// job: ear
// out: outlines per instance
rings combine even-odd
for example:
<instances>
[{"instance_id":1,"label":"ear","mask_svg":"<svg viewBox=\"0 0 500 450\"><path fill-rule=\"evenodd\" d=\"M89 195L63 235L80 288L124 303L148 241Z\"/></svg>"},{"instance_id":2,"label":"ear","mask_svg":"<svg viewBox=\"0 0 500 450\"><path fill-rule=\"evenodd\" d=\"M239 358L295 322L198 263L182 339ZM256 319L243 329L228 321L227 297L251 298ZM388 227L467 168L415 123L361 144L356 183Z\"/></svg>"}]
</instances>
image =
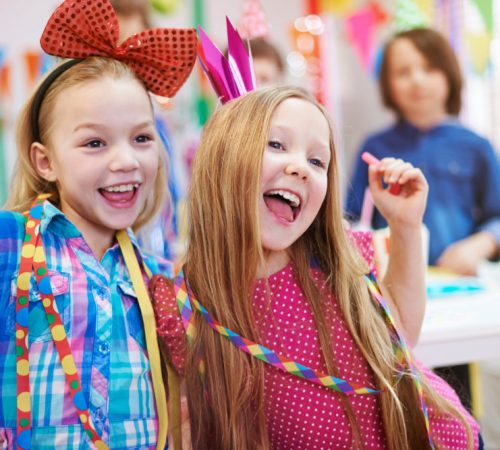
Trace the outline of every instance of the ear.
<instances>
[{"instance_id":1,"label":"ear","mask_svg":"<svg viewBox=\"0 0 500 450\"><path fill-rule=\"evenodd\" d=\"M43 178L48 181L52 182L56 182L56 175L54 170L46 147L42 144L38 142L35 142L31 144L30 153L31 161L36 172Z\"/></svg>"}]
</instances>

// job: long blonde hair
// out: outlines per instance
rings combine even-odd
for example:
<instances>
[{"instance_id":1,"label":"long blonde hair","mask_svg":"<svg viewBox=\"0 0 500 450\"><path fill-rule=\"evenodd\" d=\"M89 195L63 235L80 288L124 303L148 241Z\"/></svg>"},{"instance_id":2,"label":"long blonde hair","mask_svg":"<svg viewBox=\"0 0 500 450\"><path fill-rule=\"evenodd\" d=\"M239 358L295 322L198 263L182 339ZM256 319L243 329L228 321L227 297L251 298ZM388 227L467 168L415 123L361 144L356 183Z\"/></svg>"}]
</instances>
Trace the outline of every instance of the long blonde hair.
<instances>
[{"instance_id":1,"label":"long blonde hair","mask_svg":"<svg viewBox=\"0 0 500 450\"><path fill-rule=\"evenodd\" d=\"M328 118L323 108L302 90L286 87L272 87L252 92L220 108L207 123L194 163L189 199L189 242L185 263L187 277L194 293L208 310L220 323L243 336L258 342L259 336L255 326L251 296L258 265L264 260L260 242L258 200L262 155L267 142L271 119L277 106L289 98L298 98L313 103ZM291 254L302 287L313 312L327 369L331 375L338 375L332 349L329 327L324 317L321 294L310 273L309 262L314 258L326 276L328 287L337 299L350 332L373 371L378 389L384 390L379 400L389 450L428 449L425 425L414 383L410 376L404 376L396 385L397 363L391 344L389 332L378 308L370 298L362 276L367 270L366 264L352 246L343 228L337 166L333 138L330 131L332 161L328 170L328 188L325 200L311 227L292 245ZM193 449L237 450L269 448L264 412L263 363L238 349L225 338L212 331L198 314L195 321L196 335L189 352L187 364L187 388L190 411ZM471 433L466 421L452 405L434 393L422 379L429 404L460 419ZM341 396L353 433L352 448L362 448L361 435L348 399ZM198 376L200 356L204 360L205 372L203 377Z\"/></svg>"},{"instance_id":2,"label":"long blonde hair","mask_svg":"<svg viewBox=\"0 0 500 450\"><path fill-rule=\"evenodd\" d=\"M17 124L17 148L18 156L8 199L5 205L7 209L23 212L29 209L33 201L39 194L52 192L51 202L60 207L56 184L46 180L37 173L32 163L30 153L31 145L36 140L31 119L33 106L36 93L43 82L43 80L26 103L20 114ZM110 58L90 57L79 62L60 75L50 86L45 94L39 113L39 122L40 138L43 143L50 143L50 134L52 126L59 119L53 115L56 100L69 88L106 77L114 79L128 79L142 83L132 70L124 63ZM166 183L165 152L161 152L157 175L152 191L146 201L143 209L134 223L134 230L147 223L157 213L161 206L170 201Z\"/></svg>"}]
</instances>

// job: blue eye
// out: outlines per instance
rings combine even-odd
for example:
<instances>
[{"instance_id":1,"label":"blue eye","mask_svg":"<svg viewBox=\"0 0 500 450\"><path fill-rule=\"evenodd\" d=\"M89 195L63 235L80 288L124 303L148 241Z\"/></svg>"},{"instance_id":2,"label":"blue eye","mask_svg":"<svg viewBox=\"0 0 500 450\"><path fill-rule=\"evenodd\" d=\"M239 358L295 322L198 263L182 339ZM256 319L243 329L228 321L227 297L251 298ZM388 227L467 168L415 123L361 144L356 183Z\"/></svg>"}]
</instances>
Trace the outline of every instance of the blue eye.
<instances>
[{"instance_id":1,"label":"blue eye","mask_svg":"<svg viewBox=\"0 0 500 450\"><path fill-rule=\"evenodd\" d=\"M96 139L92 139L84 144L85 147L92 148L100 148L104 146L105 144L102 140Z\"/></svg>"},{"instance_id":2,"label":"blue eye","mask_svg":"<svg viewBox=\"0 0 500 450\"><path fill-rule=\"evenodd\" d=\"M275 140L271 140L269 141L268 142L268 146L275 149L282 150L284 149L284 147L281 142Z\"/></svg>"},{"instance_id":3,"label":"blue eye","mask_svg":"<svg viewBox=\"0 0 500 450\"><path fill-rule=\"evenodd\" d=\"M326 165L321 159L317 158L313 158L309 160L311 164L321 168L325 168L326 166Z\"/></svg>"}]
</instances>

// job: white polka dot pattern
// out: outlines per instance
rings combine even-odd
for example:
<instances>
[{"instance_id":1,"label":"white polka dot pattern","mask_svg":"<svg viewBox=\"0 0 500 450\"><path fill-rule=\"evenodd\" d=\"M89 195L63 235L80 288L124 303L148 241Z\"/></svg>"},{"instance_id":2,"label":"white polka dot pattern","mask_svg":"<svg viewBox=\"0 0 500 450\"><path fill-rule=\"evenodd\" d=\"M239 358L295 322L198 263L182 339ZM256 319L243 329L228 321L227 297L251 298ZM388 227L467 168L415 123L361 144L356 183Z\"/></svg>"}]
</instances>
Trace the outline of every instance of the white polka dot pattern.
<instances>
[{"instance_id":1,"label":"white polka dot pattern","mask_svg":"<svg viewBox=\"0 0 500 450\"><path fill-rule=\"evenodd\" d=\"M283 372L267 364L265 370L265 411L270 441L274 450L315 449L351 449L351 430L338 393ZM295 271L291 264L269 278L269 301L266 295L266 280L258 280L255 286L253 300L257 326L262 337L262 344L292 359L316 370L327 371L321 356L318 334L315 327L312 312L299 285ZM325 316L329 322L334 355L339 369L338 377L357 383L374 386L373 374L355 343L342 317L339 304L329 295L325 302ZM361 434L364 449L376 450L386 448L386 442L379 410L378 395L353 395L349 397ZM452 450L461 450L465 448L465 430L457 420L441 416L431 408L429 414L432 429L443 449ZM437 392L459 407L468 419L476 436L478 431L478 425L464 410L451 387L433 373L419 365ZM351 235L354 241L360 244L360 251L370 265L373 261L373 251L366 235L360 236L356 233ZM319 286L325 278L319 270L311 269L314 278Z\"/></svg>"},{"instance_id":2,"label":"white polka dot pattern","mask_svg":"<svg viewBox=\"0 0 500 450\"><path fill-rule=\"evenodd\" d=\"M266 364L265 373L265 405L267 422L272 449L351 449L351 433L348 420L338 393L283 372ZM266 288L264 280L257 281L254 293L254 305L257 324L262 337L262 344L316 370L326 371L320 351L318 334L315 327L312 313L297 282L293 268L289 266L269 278L271 305L266 301ZM330 302L326 313L330 320L330 327L335 357L339 368L339 377L363 385L374 385L373 375L348 332L336 302ZM350 400L367 449L385 449L385 442L381 419L378 413L378 395L352 395ZM319 271L314 271L316 281L320 275Z\"/></svg>"}]
</instances>

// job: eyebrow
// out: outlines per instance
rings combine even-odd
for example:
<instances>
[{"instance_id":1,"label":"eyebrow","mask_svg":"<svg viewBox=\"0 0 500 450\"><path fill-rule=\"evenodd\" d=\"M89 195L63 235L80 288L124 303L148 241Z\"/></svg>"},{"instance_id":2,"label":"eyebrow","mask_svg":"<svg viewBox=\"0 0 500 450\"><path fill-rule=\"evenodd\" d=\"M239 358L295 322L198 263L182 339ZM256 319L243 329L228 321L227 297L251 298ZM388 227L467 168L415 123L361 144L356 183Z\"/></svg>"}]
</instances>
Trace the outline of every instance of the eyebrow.
<instances>
[{"instance_id":1,"label":"eyebrow","mask_svg":"<svg viewBox=\"0 0 500 450\"><path fill-rule=\"evenodd\" d=\"M86 122L85 123L79 124L77 125L73 131L74 132L75 132L81 129L88 129L99 130L104 129L107 127L106 126L98 123ZM138 129L150 126L154 126L154 124L153 120L147 120L133 126L134 129Z\"/></svg>"},{"instance_id":2,"label":"eyebrow","mask_svg":"<svg viewBox=\"0 0 500 450\"><path fill-rule=\"evenodd\" d=\"M271 125L269 132L270 136L273 132L278 131L282 131L288 133L293 132L293 128L286 124L277 124L275 125ZM314 139L314 144L321 148L323 148L329 152L330 152L330 141L325 142L319 141L321 140Z\"/></svg>"}]
</instances>

